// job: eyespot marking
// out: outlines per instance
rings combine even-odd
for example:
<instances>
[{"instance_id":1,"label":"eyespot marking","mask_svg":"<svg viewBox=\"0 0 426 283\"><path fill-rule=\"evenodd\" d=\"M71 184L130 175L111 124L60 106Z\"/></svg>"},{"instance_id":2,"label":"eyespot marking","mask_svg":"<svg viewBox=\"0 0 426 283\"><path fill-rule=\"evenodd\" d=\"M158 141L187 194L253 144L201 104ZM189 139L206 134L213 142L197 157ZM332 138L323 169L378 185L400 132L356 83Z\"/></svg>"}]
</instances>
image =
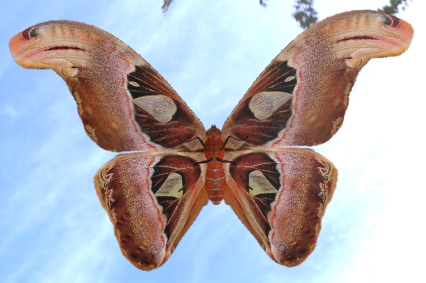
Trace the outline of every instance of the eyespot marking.
<instances>
[{"instance_id":1,"label":"eyespot marking","mask_svg":"<svg viewBox=\"0 0 426 283\"><path fill-rule=\"evenodd\" d=\"M400 19L391 15L386 15L384 18L384 25L389 25L393 27L397 27L399 25L400 21Z\"/></svg>"},{"instance_id":2,"label":"eyespot marking","mask_svg":"<svg viewBox=\"0 0 426 283\"><path fill-rule=\"evenodd\" d=\"M284 82L289 82L295 79L297 77L295 76L289 76L285 78Z\"/></svg>"},{"instance_id":3,"label":"eyespot marking","mask_svg":"<svg viewBox=\"0 0 426 283\"><path fill-rule=\"evenodd\" d=\"M287 102L292 99L293 95L290 93L275 91L263 91L253 96L249 104L249 108L256 118L261 121L266 119L273 115L279 108Z\"/></svg>"},{"instance_id":4,"label":"eyespot marking","mask_svg":"<svg viewBox=\"0 0 426 283\"><path fill-rule=\"evenodd\" d=\"M177 173L173 172L169 174L167 178L156 193L155 194L156 197L170 197L179 198L183 196L183 180L181 175Z\"/></svg>"},{"instance_id":5,"label":"eyespot marking","mask_svg":"<svg viewBox=\"0 0 426 283\"><path fill-rule=\"evenodd\" d=\"M129 81L128 83L133 86L135 87L139 87L137 88L141 87L137 82L133 81Z\"/></svg>"},{"instance_id":6,"label":"eyespot marking","mask_svg":"<svg viewBox=\"0 0 426 283\"><path fill-rule=\"evenodd\" d=\"M268 180L260 170L255 170L249 173L249 186L250 188L249 193L254 196L256 196L260 194L269 194L271 193L276 195L277 191L275 188Z\"/></svg>"},{"instance_id":7,"label":"eyespot marking","mask_svg":"<svg viewBox=\"0 0 426 283\"><path fill-rule=\"evenodd\" d=\"M146 112L156 120L162 123L167 123L171 121L173 117L177 110L177 106L174 101L170 98L164 95L151 95L143 96L133 99L133 103L134 103L139 107Z\"/></svg>"},{"instance_id":8,"label":"eyespot marking","mask_svg":"<svg viewBox=\"0 0 426 283\"><path fill-rule=\"evenodd\" d=\"M29 40L29 39L37 37L39 35L38 30L38 29L34 27L30 27L26 29L22 32L22 36L25 40Z\"/></svg>"}]
</instances>

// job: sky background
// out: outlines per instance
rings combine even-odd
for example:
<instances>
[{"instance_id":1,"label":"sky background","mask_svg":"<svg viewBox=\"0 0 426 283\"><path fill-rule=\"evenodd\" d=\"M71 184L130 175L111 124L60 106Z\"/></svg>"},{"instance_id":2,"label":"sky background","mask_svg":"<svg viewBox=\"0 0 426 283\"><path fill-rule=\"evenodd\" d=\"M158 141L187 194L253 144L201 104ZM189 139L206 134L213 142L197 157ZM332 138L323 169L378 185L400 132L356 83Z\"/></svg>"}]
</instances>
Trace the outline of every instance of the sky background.
<instances>
[{"instance_id":1,"label":"sky background","mask_svg":"<svg viewBox=\"0 0 426 283\"><path fill-rule=\"evenodd\" d=\"M371 60L361 72L351 93L349 108L342 128L329 142L314 149L332 161L339 170L339 179L334 197L327 209L316 249L299 267L287 268L273 262L226 204L205 206L166 264L154 271L146 272L138 270L123 257L114 236L112 226L95 193L93 177L100 166L117 155L98 148L86 135L76 110L76 104L63 80L52 71L26 70L14 63L8 48L9 39L15 34L37 23L49 20L76 20L97 26L115 35L139 53L174 87L208 129L212 123L220 127L247 89L276 55L302 31L292 17L293 0L268 0L268 8L262 8L256 0L227 1L176 0L165 17L161 12L161 0L116 1L9 1L1 4L0 15L0 272L1 282L73 282L173 282L177 283L242 282L387 282L425 282L424 266L426 250L425 231L426 200L425 169L425 75L426 26L424 22L425 1L415 1L399 16L412 24L415 31L410 50L398 57ZM389 0L317 0L315 6L321 19L340 12L356 9L375 9L387 4Z\"/></svg>"}]
</instances>

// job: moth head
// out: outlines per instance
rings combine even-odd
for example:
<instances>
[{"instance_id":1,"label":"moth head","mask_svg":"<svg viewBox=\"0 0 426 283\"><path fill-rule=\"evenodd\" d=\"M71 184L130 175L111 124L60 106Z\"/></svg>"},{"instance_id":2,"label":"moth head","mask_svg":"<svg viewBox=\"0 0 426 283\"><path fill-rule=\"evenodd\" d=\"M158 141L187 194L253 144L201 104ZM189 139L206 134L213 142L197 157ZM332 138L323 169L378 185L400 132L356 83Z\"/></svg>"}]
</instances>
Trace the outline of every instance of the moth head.
<instances>
[{"instance_id":1,"label":"moth head","mask_svg":"<svg viewBox=\"0 0 426 283\"><path fill-rule=\"evenodd\" d=\"M209 137L213 134L219 136L221 135L221 131L215 126L217 125L212 125L207 131L207 136Z\"/></svg>"}]
</instances>

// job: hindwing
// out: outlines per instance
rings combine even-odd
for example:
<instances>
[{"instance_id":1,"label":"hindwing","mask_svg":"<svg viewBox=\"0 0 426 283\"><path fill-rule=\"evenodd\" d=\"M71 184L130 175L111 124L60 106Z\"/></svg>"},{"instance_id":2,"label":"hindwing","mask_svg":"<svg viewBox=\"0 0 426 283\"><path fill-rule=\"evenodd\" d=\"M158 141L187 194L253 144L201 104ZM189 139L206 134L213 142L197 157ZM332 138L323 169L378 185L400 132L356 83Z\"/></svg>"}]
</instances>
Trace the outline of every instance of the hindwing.
<instances>
[{"instance_id":1,"label":"hindwing","mask_svg":"<svg viewBox=\"0 0 426 283\"><path fill-rule=\"evenodd\" d=\"M137 267L144 270L150 270L160 266L168 259L178 243L208 200L204 185L205 164L197 164L196 160L188 156L172 154L132 153L118 156L103 166L95 176L95 184L97 193L114 226L114 231L123 254Z\"/></svg>"},{"instance_id":2,"label":"hindwing","mask_svg":"<svg viewBox=\"0 0 426 283\"><path fill-rule=\"evenodd\" d=\"M337 181L337 170L329 160L309 149L288 148L272 150L255 151L236 157L229 166L228 182L229 186L224 198L226 203L230 205L244 224L252 233L260 244L274 261L287 266L294 266L300 264L314 249L321 226L321 220L324 214L327 204L331 201Z\"/></svg>"},{"instance_id":3,"label":"hindwing","mask_svg":"<svg viewBox=\"0 0 426 283\"><path fill-rule=\"evenodd\" d=\"M14 36L9 44L12 55L17 63L26 68L50 68L65 80L77 104L77 109L89 137L101 147L113 151L130 151L111 160L96 173L95 182L97 194L113 225L116 237L124 256L137 267L144 270L151 270L164 264L209 198L216 205L224 198L271 258L278 263L288 266L299 265L313 251L320 231L322 217L336 187L337 170L329 160L310 149L297 147L321 144L330 139L341 127L349 101L349 94L359 72L371 58L400 55L409 47L413 34L411 24L390 15L374 11L354 11L336 15L319 22L298 36L266 67L235 108L220 131L214 125L207 133L200 121L167 82L138 54L114 36L93 26L69 21L51 21L33 26Z\"/></svg>"}]
</instances>

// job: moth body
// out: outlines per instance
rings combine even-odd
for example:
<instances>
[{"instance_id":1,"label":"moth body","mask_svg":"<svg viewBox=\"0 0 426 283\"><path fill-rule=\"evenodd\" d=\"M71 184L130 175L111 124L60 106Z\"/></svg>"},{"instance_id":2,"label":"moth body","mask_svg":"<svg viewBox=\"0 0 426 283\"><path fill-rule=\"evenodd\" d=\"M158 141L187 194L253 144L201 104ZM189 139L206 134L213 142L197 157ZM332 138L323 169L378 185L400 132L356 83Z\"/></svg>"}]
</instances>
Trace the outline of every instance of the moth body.
<instances>
[{"instance_id":1,"label":"moth body","mask_svg":"<svg viewBox=\"0 0 426 283\"><path fill-rule=\"evenodd\" d=\"M224 158L225 151L225 147L222 148L224 142L223 141L220 136L220 131L213 124L207 132L207 139L205 143L207 149L204 150L207 160L211 160L207 163L206 180L206 190L210 200L214 204L218 204L222 201L226 187L226 183L225 174L223 167L223 162L219 161Z\"/></svg>"},{"instance_id":2,"label":"moth body","mask_svg":"<svg viewBox=\"0 0 426 283\"><path fill-rule=\"evenodd\" d=\"M330 160L305 147L327 142L341 128L349 100L349 94L361 69L371 58L401 55L409 47L414 31L410 24L395 17L376 11L352 11L333 16L316 24L301 34L279 53L259 76L234 109L220 131L214 125L207 131L192 111L161 75L133 50L114 36L98 28L82 23L67 21L53 21L37 24L14 36L9 43L10 50L16 62L25 68L51 68L64 79L76 101L79 114L89 137L103 149L127 153L119 155L101 167L95 176L95 188L103 208L107 211L123 255L138 268L151 271L165 263L208 200L218 205L222 199L230 206L266 252L275 262L290 267L302 263L314 249L320 232L322 218L335 190L337 179L337 170Z\"/></svg>"}]
</instances>

